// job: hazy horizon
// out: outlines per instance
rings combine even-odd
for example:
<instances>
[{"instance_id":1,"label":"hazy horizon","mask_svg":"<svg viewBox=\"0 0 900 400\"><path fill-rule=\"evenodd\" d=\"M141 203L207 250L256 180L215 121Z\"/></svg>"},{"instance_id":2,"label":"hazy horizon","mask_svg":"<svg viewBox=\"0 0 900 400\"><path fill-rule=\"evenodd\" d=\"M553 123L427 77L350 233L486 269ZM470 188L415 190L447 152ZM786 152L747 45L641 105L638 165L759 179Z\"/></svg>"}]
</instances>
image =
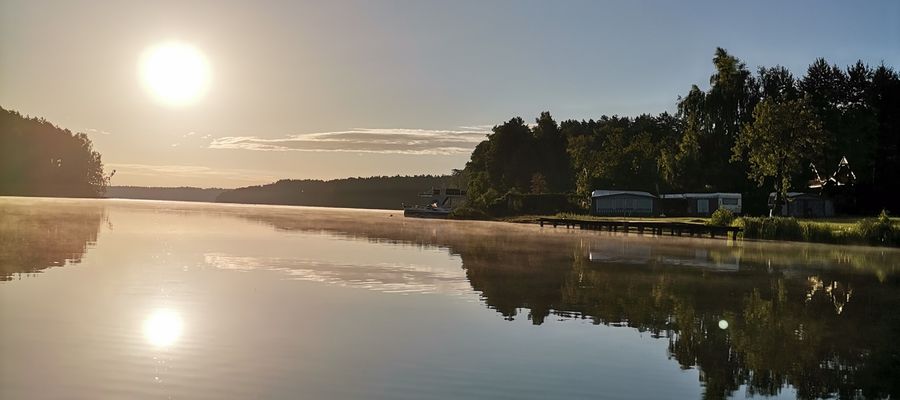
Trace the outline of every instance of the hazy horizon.
<instances>
[{"instance_id":1,"label":"hazy horizon","mask_svg":"<svg viewBox=\"0 0 900 400\"><path fill-rule=\"evenodd\" d=\"M727 3L581 2L546 4L535 2L341 2L337 4L306 3L176 2L27 2L1 0L0 5L0 105L89 135L108 170L118 170L111 185L233 187L268 183L280 179L326 179L380 175L446 174L465 165L472 149L495 124L519 115L529 122L546 109L558 120L674 112L678 96L686 94L693 83L707 88L714 48L723 47L750 67L784 65L798 77L818 56L843 67L859 59L870 65L900 66L900 3L883 1L861 4L828 4L821 2L764 2L736 11ZM196 50L206 64L199 73L204 87L162 100L148 89L144 57L151 48L177 42Z\"/></svg>"}]
</instances>

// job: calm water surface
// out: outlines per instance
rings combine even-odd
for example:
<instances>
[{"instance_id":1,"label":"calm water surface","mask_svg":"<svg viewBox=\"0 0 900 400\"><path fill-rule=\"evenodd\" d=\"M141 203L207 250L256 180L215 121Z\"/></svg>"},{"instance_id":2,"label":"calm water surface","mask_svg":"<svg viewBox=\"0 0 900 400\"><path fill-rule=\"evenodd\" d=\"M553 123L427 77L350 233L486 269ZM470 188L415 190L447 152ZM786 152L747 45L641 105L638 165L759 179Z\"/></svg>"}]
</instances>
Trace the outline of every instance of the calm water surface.
<instances>
[{"instance_id":1,"label":"calm water surface","mask_svg":"<svg viewBox=\"0 0 900 400\"><path fill-rule=\"evenodd\" d=\"M609 399L767 397L900 397L900 252L892 249L627 236L510 224L403 219L396 212L308 208L131 201L0 198L0 399L63 398L309 398L314 399L605 398Z\"/></svg>"}]
</instances>

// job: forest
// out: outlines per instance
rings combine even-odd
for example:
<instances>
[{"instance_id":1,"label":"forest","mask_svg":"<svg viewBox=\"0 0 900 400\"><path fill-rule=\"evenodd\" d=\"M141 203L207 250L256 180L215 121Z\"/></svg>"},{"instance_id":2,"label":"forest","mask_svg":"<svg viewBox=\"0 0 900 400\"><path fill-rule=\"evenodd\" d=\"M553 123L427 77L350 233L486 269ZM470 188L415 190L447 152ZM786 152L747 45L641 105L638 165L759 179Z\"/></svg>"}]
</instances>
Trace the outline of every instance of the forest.
<instances>
[{"instance_id":1,"label":"forest","mask_svg":"<svg viewBox=\"0 0 900 400\"><path fill-rule=\"evenodd\" d=\"M180 201L214 202L218 196L227 189L215 188L177 187L152 187L130 186L111 186L107 188L105 197L110 198L142 199L155 200Z\"/></svg>"},{"instance_id":2,"label":"forest","mask_svg":"<svg viewBox=\"0 0 900 400\"><path fill-rule=\"evenodd\" d=\"M790 191L807 191L807 182L818 178L827 179L836 169L842 157L846 157L856 177L852 206L841 211L848 213L874 214L883 209L900 212L900 78L893 68L882 64L873 68L860 61L842 68L821 58L813 61L802 76L796 77L783 66L760 67L755 71L720 47L712 57L713 71L706 91L694 84L686 94L678 97L676 114L643 115L628 117L603 115L597 119L556 121L545 111L531 125L518 116L494 127L491 134L475 148L462 173L467 183L472 207L489 210L507 194L573 193L586 198L593 189L641 190L656 194L671 192L736 192L744 194L745 213L764 214L768 194L776 191L781 199Z\"/></svg>"},{"instance_id":3,"label":"forest","mask_svg":"<svg viewBox=\"0 0 900 400\"><path fill-rule=\"evenodd\" d=\"M66 129L62 129L43 119L26 117L17 112L0 108L0 195L74 197L101 197L105 191L112 174L105 174L100 154L94 150L91 141L85 133L74 133Z\"/></svg>"},{"instance_id":4,"label":"forest","mask_svg":"<svg viewBox=\"0 0 900 400\"><path fill-rule=\"evenodd\" d=\"M418 176L385 176L328 180L280 180L271 184L247 187L225 191L217 197L216 202L315 206L384 209L398 209L404 204L419 204L427 201L418 197L418 194L433 187L458 186L453 176L416 175Z\"/></svg>"}]
</instances>

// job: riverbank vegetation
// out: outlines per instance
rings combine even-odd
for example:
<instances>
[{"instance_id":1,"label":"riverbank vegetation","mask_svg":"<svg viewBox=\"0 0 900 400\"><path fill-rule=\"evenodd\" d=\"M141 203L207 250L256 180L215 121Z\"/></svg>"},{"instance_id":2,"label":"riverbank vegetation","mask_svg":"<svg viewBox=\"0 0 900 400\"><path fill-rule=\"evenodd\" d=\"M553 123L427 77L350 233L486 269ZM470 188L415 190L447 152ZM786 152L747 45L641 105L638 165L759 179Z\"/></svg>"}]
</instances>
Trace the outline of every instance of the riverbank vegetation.
<instances>
[{"instance_id":1,"label":"riverbank vegetation","mask_svg":"<svg viewBox=\"0 0 900 400\"><path fill-rule=\"evenodd\" d=\"M593 189L643 190L653 193L678 192L736 192L744 195L744 212L753 215L766 214L768 192L781 193L805 188L809 180L817 178L810 166L817 166L826 179L844 155L850 162L857 179L852 201L844 211L872 215L884 208L897 213L900 196L900 81L896 70L883 64L875 67L859 62L843 68L821 59L814 60L800 78L782 66L759 67L754 74L741 60L719 47L712 58L714 70L706 90L694 84L686 94L678 97L676 114L644 114L636 117L602 116L597 119L556 121L545 111L531 125L519 116L495 126L487 139L476 146L462 174L468 183L470 206L491 214L503 209L506 194L573 194L586 198Z\"/></svg>"},{"instance_id":2,"label":"riverbank vegetation","mask_svg":"<svg viewBox=\"0 0 900 400\"><path fill-rule=\"evenodd\" d=\"M776 217L769 218L749 217L743 217L735 220L734 225L743 228L743 237L754 239L785 240L838 244L854 244L900 246L900 222L892 219L883 211L878 217L860 219L853 222L836 222L809 220L799 220L794 218Z\"/></svg>"}]
</instances>

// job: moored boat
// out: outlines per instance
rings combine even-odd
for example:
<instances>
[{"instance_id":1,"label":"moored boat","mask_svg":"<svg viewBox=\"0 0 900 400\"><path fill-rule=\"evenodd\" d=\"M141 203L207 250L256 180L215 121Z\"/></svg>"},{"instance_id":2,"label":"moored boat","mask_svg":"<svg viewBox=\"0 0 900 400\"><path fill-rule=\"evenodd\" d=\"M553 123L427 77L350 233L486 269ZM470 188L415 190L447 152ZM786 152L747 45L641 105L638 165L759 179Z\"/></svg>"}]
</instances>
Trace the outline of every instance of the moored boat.
<instances>
[{"instance_id":1,"label":"moored boat","mask_svg":"<svg viewBox=\"0 0 900 400\"><path fill-rule=\"evenodd\" d=\"M429 198L429 203L423 206L421 205L408 206L404 205L404 217L427 218L447 218L454 208L460 206L466 202L466 191L461 189L451 188L442 189L436 188L428 192L420 193L418 197Z\"/></svg>"}]
</instances>

